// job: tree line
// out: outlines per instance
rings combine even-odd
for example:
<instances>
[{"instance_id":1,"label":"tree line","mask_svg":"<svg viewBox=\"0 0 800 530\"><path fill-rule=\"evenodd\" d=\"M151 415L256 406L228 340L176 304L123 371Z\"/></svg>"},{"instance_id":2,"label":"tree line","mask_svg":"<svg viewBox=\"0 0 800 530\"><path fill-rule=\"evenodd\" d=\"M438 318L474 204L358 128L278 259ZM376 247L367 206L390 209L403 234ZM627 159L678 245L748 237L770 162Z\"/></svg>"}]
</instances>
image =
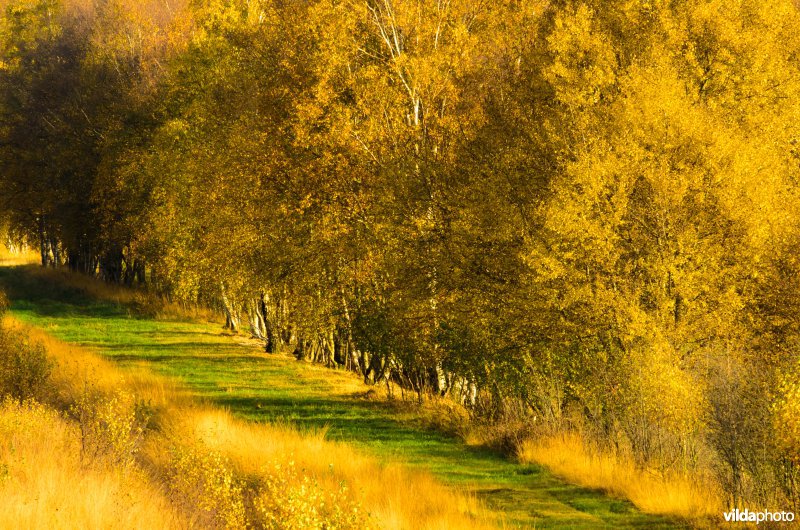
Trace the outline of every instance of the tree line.
<instances>
[{"instance_id":1,"label":"tree line","mask_svg":"<svg viewBox=\"0 0 800 530\"><path fill-rule=\"evenodd\" d=\"M799 340L800 250L800 14L790 0L159 0L2 0L0 27L0 210L13 238L38 246L43 266L66 267L122 284L140 284L171 298L220 307L231 330L243 328L264 341L266 351L291 350L300 358L354 370L368 382L425 394L449 395L490 421L513 417L551 429L581 429L600 443L627 448L643 466L711 468L733 504L755 501L800 507Z\"/></svg>"}]
</instances>

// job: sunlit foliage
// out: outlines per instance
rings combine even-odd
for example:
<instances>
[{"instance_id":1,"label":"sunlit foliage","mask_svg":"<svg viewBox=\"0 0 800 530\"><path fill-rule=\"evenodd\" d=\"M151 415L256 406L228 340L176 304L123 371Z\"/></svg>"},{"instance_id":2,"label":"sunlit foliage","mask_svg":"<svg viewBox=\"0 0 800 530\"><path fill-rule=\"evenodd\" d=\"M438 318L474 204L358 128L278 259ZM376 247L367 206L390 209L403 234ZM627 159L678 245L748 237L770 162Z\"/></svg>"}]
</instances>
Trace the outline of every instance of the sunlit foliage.
<instances>
[{"instance_id":1,"label":"sunlit foliage","mask_svg":"<svg viewBox=\"0 0 800 530\"><path fill-rule=\"evenodd\" d=\"M329 0L301 1L255 0L169 2L6 0L0 26L0 204L15 237L38 245L43 265L72 267L117 282L141 284L171 298L219 307L231 330L248 329L272 352L289 349L296 357L358 371L366 381L459 400L482 417L498 421L511 416L547 429L574 429L610 447L627 447L638 465L661 469L698 467L715 471L731 502L798 503L796 446L789 423L777 421L797 408L793 375L800 335L798 265L800 94L800 14L790 0L746 1Z\"/></svg>"}]
</instances>

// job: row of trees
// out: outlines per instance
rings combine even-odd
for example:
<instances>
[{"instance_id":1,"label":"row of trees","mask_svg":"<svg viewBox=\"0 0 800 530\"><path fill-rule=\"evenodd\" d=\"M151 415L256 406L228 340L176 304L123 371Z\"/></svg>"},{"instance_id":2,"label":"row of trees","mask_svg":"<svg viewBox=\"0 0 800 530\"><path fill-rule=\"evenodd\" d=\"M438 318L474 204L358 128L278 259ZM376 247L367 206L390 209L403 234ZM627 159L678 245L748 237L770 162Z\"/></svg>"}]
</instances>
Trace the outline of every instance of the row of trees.
<instances>
[{"instance_id":1,"label":"row of trees","mask_svg":"<svg viewBox=\"0 0 800 530\"><path fill-rule=\"evenodd\" d=\"M391 381L420 393L448 394L494 419L521 413L559 429L581 424L599 440L628 447L643 465L714 467L733 502L798 503L798 356L800 167L800 15L790 0L584 0L159 0L4 0L0 34L0 204L16 237L39 244L43 265L66 266L117 282L140 283L175 298L220 306L230 328L249 327L270 352L290 347L298 357L353 369L373 383Z\"/></svg>"}]
</instances>

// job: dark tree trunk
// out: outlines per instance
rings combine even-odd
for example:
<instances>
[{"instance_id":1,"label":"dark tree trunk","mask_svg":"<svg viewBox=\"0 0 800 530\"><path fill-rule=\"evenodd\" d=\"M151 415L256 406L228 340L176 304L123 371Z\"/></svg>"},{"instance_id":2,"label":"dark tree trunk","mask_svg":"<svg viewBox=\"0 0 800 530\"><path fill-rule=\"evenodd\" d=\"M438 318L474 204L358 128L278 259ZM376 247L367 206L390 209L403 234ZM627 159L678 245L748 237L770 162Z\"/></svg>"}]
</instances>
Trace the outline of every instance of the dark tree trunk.
<instances>
[{"instance_id":1,"label":"dark tree trunk","mask_svg":"<svg viewBox=\"0 0 800 530\"><path fill-rule=\"evenodd\" d=\"M293 355L299 360L305 360L307 353L307 341L301 334L297 339L297 343Z\"/></svg>"},{"instance_id":2,"label":"dark tree trunk","mask_svg":"<svg viewBox=\"0 0 800 530\"><path fill-rule=\"evenodd\" d=\"M123 280L124 266L124 256L122 250L117 247L106 252L100 259L100 274L101 278L108 282L115 283L121 283Z\"/></svg>"},{"instance_id":3,"label":"dark tree trunk","mask_svg":"<svg viewBox=\"0 0 800 530\"><path fill-rule=\"evenodd\" d=\"M343 352L344 346L342 342L341 333L342 332L338 331L333 334L333 359L336 364L341 366L346 364L346 352Z\"/></svg>"},{"instance_id":4,"label":"dark tree trunk","mask_svg":"<svg viewBox=\"0 0 800 530\"><path fill-rule=\"evenodd\" d=\"M135 281L141 285L146 285L146 277L145 264L143 260L139 259L134 259L134 265L133 265Z\"/></svg>"}]
</instances>

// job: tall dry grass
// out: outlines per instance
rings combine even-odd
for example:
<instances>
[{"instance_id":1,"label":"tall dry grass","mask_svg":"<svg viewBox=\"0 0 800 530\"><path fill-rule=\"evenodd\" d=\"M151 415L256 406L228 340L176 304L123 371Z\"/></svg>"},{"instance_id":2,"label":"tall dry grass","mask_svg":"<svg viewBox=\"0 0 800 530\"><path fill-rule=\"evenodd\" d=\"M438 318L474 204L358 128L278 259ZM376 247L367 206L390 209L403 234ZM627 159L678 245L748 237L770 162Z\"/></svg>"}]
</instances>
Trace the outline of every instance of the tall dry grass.
<instances>
[{"instance_id":1,"label":"tall dry grass","mask_svg":"<svg viewBox=\"0 0 800 530\"><path fill-rule=\"evenodd\" d=\"M90 351L61 342L41 330L31 328L7 317L3 324L43 344L54 362L55 405L63 408L80 401L89 388L94 395L115 396L121 391L137 396L153 415L135 464L128 472L107 465L86 470L81 465L80 436L74 423L48 410L34 431L42 434L30 436L14 431L24 449L23 462L7 472L11 478L0 482L0 512L15 514L30 528L89 527L138 527L142 528L205 527L324 528L325 518L335 517L339 528L436 529L492 528L491 516L474 497L446 488L427 474L394 465L384 465L345 444L325 440L325 432L305 433L286 426L256 424L236 419L227 412L195 401L176 383L145 371L125 371ZM42 458L47 462L40 469L29 464ZM29 414L12 410L7 414ZM7 520L0 519L0 529Z\"/></svg>"},{"instance_id":2,"label":"tall dry grass","mask_svg":"<svg viewBox=\"0 0 800 530\"><path fill-rule=\"evenodd\" d=\"M7 529L113 528L128 529L153 528L186 528L186 522L157 486L153 485L143 473L132 470L125 472L108 466L90 465L81 458L81 437L78 426L53 410L35 402L18 403L8 399L0 404L0 519L0 528Z\"/></svg>"},{"instance_id":3,"label":"tall dry grass","mask_svg":"<svg viewBox=\"0 0 800 530\"><path fill-rule=\"evenodd\" d=\"M242 472L249 476L258 476L270 473L269 464L291 462L314 480L324 491L336 491L343 482L360 499L364 510L371 514L370 520L377 526L388 530L401 529L443 529L490 528L486 513L474 497L445 488L428 474L418 471L411 471L399 465L383 465L344 444L325 440L325 432L303 433L281 426L247 423L236 419L224 410L181 410L180 423L173 424L184 435L189 435L207 447L224 455Z\"/></svg>"},{"instance_id":4,"label":"tall dry grass","mask_svg":"<svg viewBox=\"0 0 800 530\"><path fill-rule=\"evenodd\" d=\"M518 455L521 462L543 465L570 482L594 489L599 489L629 500L645 513L677 516L698 521L702 519L718 517L723 509L721 493L712 477L698 472L674 472L663 474L653 470L644 470L636 466L631 458L589 448L577 433L563 433L558 435L544 436L523 442L519 448Z\"/></svg>"}]
</instances>

